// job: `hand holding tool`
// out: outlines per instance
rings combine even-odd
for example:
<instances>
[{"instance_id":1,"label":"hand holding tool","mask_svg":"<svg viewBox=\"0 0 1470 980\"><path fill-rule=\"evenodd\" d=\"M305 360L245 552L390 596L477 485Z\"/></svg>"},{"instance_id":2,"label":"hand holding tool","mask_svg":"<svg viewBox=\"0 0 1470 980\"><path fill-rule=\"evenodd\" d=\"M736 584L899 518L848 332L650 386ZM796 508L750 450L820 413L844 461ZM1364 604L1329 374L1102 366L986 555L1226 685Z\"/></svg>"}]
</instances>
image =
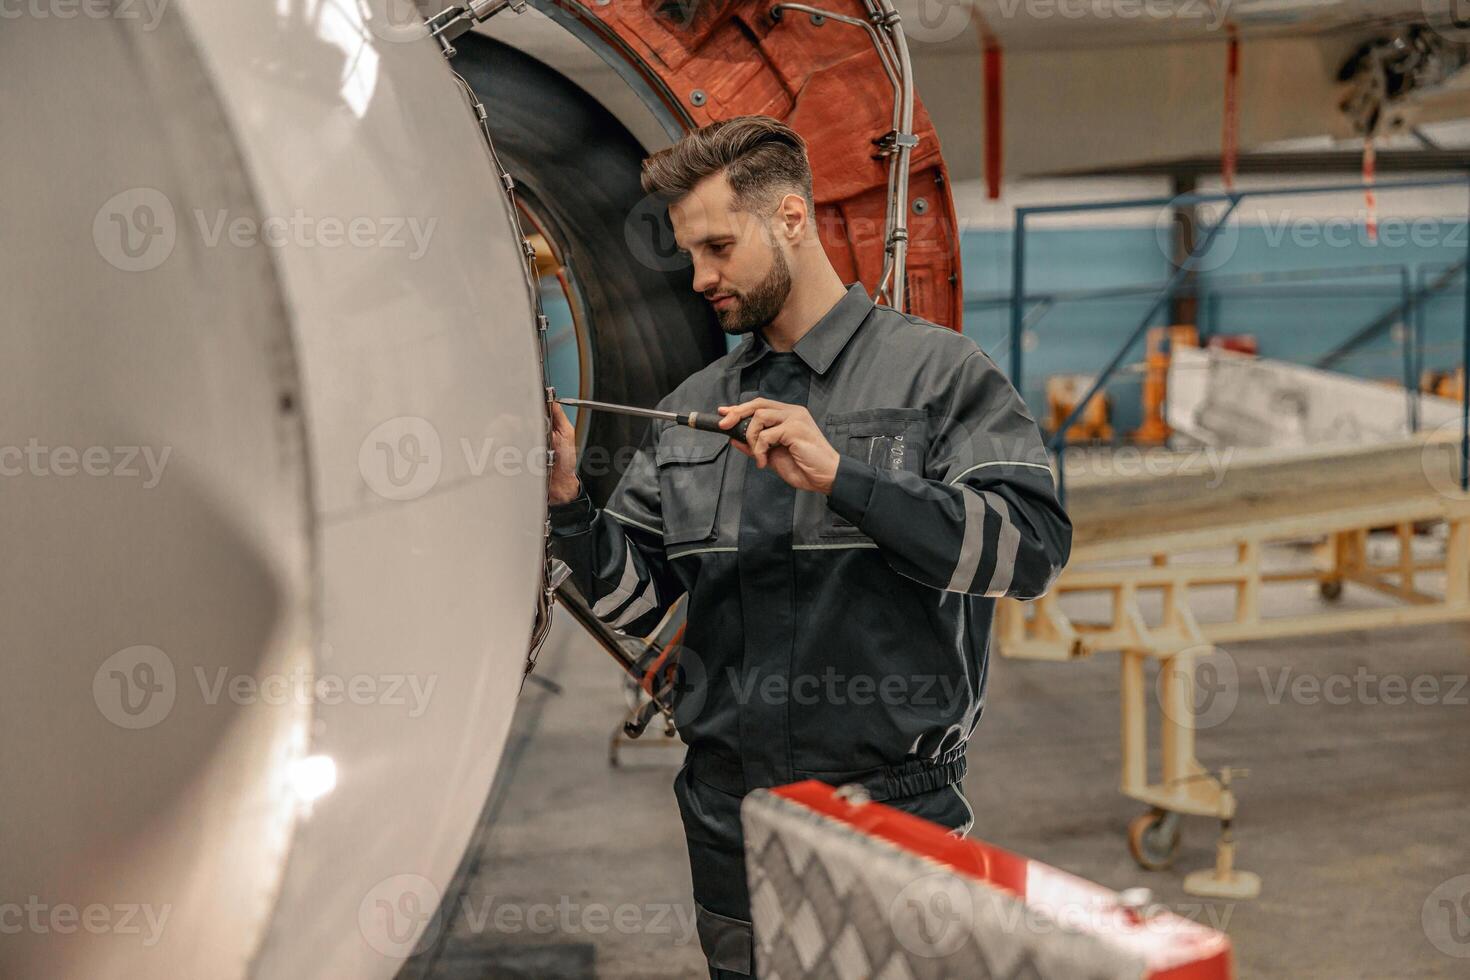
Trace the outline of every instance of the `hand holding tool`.
<instances>
[{"instance_id":1,"label":"hand holding tool","mask_svg":"<svg viewBox=\"0 0 1470 980\"><path fill-rule=\"evenodd\" d=\"M567 398L557 398L557 402L564 405L576 406L628 415L663 419L674 421L678 424L701 430L724 435L744 443L750 419L745 417L729 429L720 428L721 417L718 412L696 412L680 413L622 405L590 400Z\"/></svg>"}]
</instances>

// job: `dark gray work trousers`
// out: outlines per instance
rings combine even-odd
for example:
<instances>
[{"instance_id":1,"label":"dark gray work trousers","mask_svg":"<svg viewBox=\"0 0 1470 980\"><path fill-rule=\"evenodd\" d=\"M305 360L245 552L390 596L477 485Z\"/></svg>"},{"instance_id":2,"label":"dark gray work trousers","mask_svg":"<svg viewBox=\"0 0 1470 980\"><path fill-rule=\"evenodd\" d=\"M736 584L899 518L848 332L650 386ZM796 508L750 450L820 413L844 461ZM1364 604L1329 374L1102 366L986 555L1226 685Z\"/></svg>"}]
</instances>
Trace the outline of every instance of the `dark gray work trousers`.
<instances>
[{"instance_id":1,"label":"dark gray work trousers","mask_svg":"<svg viewBox=\"0 0 1470 980\"><path fill-rule=\"evenodd\" d=\"M711 980L727 980L754 974L753 940L739 808L743 797L694 778L687 764L675 778L674 788L686 834L700 942L709 963ZM908 797L886 800L884 804L932 821L963 835L971 829L973 814L958 783Z\"/></svg>"}]
</instances>

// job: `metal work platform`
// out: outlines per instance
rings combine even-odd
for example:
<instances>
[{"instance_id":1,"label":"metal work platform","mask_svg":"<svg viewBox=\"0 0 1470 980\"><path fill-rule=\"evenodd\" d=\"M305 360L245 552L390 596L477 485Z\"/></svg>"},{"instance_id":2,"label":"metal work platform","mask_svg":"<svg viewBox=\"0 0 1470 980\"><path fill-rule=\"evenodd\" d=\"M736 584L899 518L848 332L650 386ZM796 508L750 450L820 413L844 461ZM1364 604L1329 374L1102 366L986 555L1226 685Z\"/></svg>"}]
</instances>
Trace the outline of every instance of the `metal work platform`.
<instances>
[{"instance_id":1,"label":"metal work platform","mask_svg":"<svg viewBox=\"0 0 1470 980\"><path fill-rule=\"evenodd\" d=\"M1385 445L1292 452L1258 450L1213 457L1185 452L1139 457L1155 475L1138 477L1104 456L1073 453L1068 467L1069 507L1076 529L1072 562L1048 595L1030 603L1004 600L997 613L998 648L1007 657L1061 661L1117 650L1122 656L1120 688L1122 737L1121 791L1152 809L1130 827L1130 849L1143 867L1166 867L1179 845L1179 815L1214 816L1224 827L1214 871L1191 874L1185 888L1197 894L1250 898L1260 883L1234 867L1229 827L1236 807L1228 770L1210 774L1196 761L1196 661L1211 655L1217 644L1418 624L1470 621L1470 495L1458 490L1458 433L1442 433ZM1150 780L1145 661L1158 663L1160 778ZM1233 591L1232 615L1205 621L1197 617L1191 596L1220 588ZM1272 603L1273 592L1315 582L1324 603L1317 612L1302 612L1299 602ZM1346 585L1368 591L1374 602L1341 603Z\"/></svg>"},{"instance_id":2,"label":"metal work platform","mask_svg":"<svg viewBox=\"0 0 1470 980\"><path fill-rule=\"evenodd\" d=\"M1180 815L1216 816L1223 825L1214 869L1189 875L1184 888L1196 895L1239 899L1258 895L1259 878L1234 869L1232 769L1207 772L1196 759L1196 662L1230 642L1470 620L1470 385L1461 386L1459 420L1437 431L1394 442L1284 450L1215 450L1177 457L1142 456L1124 471L1118 453L1081 455L1068 447L1069 431L1176 299L1197 286L1200 264L1243 201L1341 193L1466 186L1467 178L1245 190L1016 209L1012 255L1010 378L1023 391L1024 343L1032 302L1041 298L1028 291L1027 233L1034 219L1079 213L1115 213L1152 209L1197 222L1201 205L1219 205L1221 215L1177 239L1173 273L1048 442L1058 461L1058 482L1075 529L1071 563L1047 596L1026 605L1005 599L998 605L996 631L1000 651L1009 657L1064 661L1115 650L1122 654L1120 690L1122 721L1121 790L1152 808L1129 826L1129 845L1136 860L1146 868L1166 867L1178 850ZM1331 358L1400 321L1413 320L1401 333L1409 433L1417 432L1423 302L1454 283L1458 268L1422 271L1417 292L1403 271L1404 300L1391 315L1376 318ZM1160 778L1150 781L1145 663L1158 660ZM1272 599L1274 593L1314 581L1326 605L1313 613ZM1231 615L1202 622L1195 612L1199 593L1232 590ZM1430 529L1442 534L1442 557L1424 559L1415 553L1418 534ZM1392 534L1389 561L1376 560L1369 538L1384 530ZM1470 364L1470 291L1466 288L1461 365ZM1376 602L1338 604L1348 584L1371 594ZM1281 553L1306 545L1308 561L1276 566Z\"/></svg>"}]
</instances>

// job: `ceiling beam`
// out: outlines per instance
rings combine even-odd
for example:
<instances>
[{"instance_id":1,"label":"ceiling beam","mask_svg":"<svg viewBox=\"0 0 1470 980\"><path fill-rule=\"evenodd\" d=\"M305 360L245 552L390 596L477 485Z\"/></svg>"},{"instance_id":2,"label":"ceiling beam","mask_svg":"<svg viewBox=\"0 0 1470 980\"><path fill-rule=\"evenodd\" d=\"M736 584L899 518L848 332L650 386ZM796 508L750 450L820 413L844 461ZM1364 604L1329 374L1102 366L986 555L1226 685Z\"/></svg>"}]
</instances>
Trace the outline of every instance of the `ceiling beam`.
<instances>
[{"instance_id":1,"label":"ceiling beam","mask_svg":"<svg viewBox=\"0 0 1470 980\"><path fill-rule=\"evenodd\" d=\"M1264 152L1241 154L1237 172L1242 175L1283 175L1335 173L1361 175L1363 167L1362 153L1355 151L1314 151L1310 152ZM1433 149L1398 151L1379 151L1377 155L1378 173L1470 172L1470 148L1462 149ZM1210 156L1144 163L1136 165L1072 171L1052 175L1073 177L1124 176L1200 177L1220 174L1221 164L1219 156Z\"/></svg>"}]
</instances>

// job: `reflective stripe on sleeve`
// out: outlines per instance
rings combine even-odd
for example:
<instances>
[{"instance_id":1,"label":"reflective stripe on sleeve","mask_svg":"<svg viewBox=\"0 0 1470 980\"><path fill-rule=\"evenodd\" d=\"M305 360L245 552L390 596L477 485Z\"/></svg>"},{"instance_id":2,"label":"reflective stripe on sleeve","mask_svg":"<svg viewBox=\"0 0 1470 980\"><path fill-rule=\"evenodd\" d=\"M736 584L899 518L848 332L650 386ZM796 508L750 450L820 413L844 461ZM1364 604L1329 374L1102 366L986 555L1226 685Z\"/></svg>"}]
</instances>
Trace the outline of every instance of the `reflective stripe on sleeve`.
<instances>
[{"instance_id":1,"label":"reflective stripe on sleeve","mask_svg":"<svg viewBox=\"0 0 1470 980\"><path fill-rule=\"evenodd\" d=\"M650 580L642 589L619 618L611 624L616 629L621 629L653 609L656 604L656 588Z\"/></svg>"},{"instance_id":2,"label":"reflective stripe on sleeve","mask_svg":"<svg viewBox=\"0 0 1470 980\"><path fill-rule=\"evenodd\" d=\"M1009 509L1004 499L993 492L986 491L981 494L1000 519L1000 527L996 545L996 560L990 584L984 593L988 598L1004 596L1012 583L1021 537L1020 533L1011 520Z\"/></svg>"},{"instance_id":3,"label":"reflective stripe on sleeve","mask_svg":"<svg viewBox=\"0 0 1470 980\"><path fill-rule=\"evenodd\" d=\"M613 613L633 596L640 580L630 541L625 543L624 571L615 590L598 600L593 607L593 612L599 619L604 619Z\"/></svg>"},{"instance_id":4,"label":"reflective stripe on sleeve","mask_svg":"<svg viewBox=\"0 0 1470 980\"><path fill-rule=\"evenodd\" d=\"M984 536L985 501L978 492L967 486L960 486L965 512L964 532L959 555L947 591L958 592L968 592L978 570L980 559L983 552Z\"/></svg>"}]
</instances>

